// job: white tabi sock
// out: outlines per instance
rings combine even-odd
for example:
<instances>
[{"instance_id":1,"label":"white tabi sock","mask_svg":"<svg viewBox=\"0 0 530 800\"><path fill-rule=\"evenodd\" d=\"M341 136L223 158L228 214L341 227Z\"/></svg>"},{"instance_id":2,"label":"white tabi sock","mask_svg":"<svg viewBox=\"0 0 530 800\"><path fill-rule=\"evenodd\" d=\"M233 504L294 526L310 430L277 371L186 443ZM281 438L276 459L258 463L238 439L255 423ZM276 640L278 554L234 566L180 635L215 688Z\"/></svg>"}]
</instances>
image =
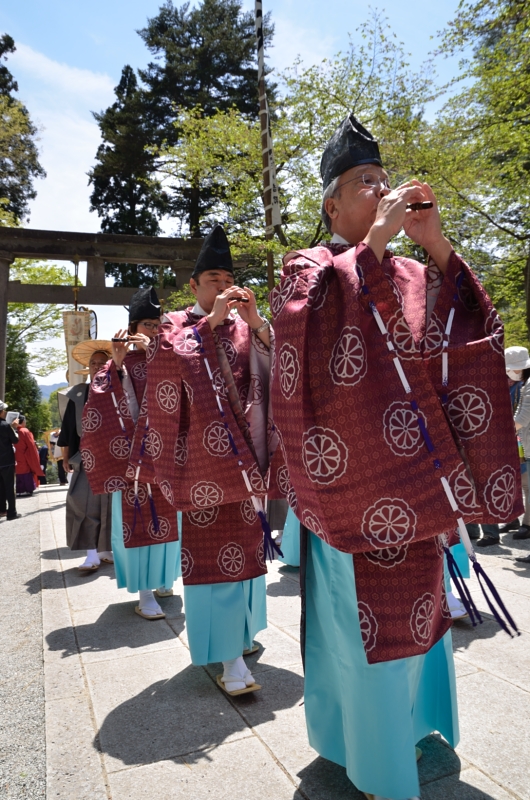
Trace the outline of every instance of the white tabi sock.
<instances>
[{"instance_id":1,"label":"white tabi sock","mask_svg":"<svg viewBox=\"0 0 530 800\"><path fill-rule=\"evenodd\" d=\"M98 566L100 565L100 560L98 554L97 549L90 549L92 550L87 550L87 554L86 558L81 567L85 567Z\"/></svg>"},{"instance_id":2,"label":"white tabi sock","mask_svg":"<svg viewBox=\"0 0 530 800\"><path fill-rule=\"evenodd\" d=\"M457 619L466 616L467 612L462 602L451 592L447 592L447 599L449 610L453 619Z\"/></svg>"},{"instance_id":3,"label":"white tabi sock","mask_svg":"<svg viewBox=\"0 0 530 800\"><path fill-rule=\"evenodd\" d=\"M223 681L228 692L243 689L254 684L254 678L248 669L242 655L236 659L223 662Z\"/></svg>"},{"instance_id":4,"label":"white tabi sock","mask_svg":"<svg viewBox=\"0 0 530 800\"><path fill-rule=\"evenodd\" d=\"M155 598L152 590L139 590L139 607L143 614L150 616L155 616L163 613L162 609Z\"/></svg>"}]
</instances>

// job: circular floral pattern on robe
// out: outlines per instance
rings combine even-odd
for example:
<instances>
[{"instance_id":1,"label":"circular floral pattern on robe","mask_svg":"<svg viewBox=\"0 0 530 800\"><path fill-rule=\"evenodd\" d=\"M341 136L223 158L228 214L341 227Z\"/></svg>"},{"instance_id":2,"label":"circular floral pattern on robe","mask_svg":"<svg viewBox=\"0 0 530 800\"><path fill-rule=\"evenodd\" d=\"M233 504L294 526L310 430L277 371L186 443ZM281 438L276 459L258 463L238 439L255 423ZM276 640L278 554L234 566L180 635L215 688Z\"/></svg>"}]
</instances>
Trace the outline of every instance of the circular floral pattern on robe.
<instances>
[{"instance_id":1,"label":"circular floral pattern on robe","mask_svg":"<svg viewBox=\"0 0 530 800\"><path fill-rule=\"evenodd\" d=\"M386 278L400 306L403 306L404 299L402 293L397 284L390 276L386 275Z\"/></svg>"},{"instance_id":2,"label":"circular floral pattern on robe","mask_svg":"<svg viewBox=\"0 0 530 800\"><path fill-rule=\"evenodd\" d=\"M269 349L261 340L259 336L253 332L250 339L251 344L257 351L259 353L264 355L268 355Z\"/></svg>"},{"instance_id":3,"label":"circular floral pattern on robe","mask_svg":"<svg viewBox=\"0 0 530 800\"><path fill-rule=\"evenodd\" d=\"M180 392L178 386L174 383L168 380L164 380L157 385L155 393L156 399L159 406L162 410L168 413L172 413L176 411L179 405L180 399Z\"/></svg>"},{"instance_id":4,"label":"circular floral pattern on robe","mask_svg":"<svg viewBox=\"0 0 530 800\"><path fill-rule=\"evenodd\" d=\"M257 465L253 465L253 466L248 472L248 477L252 488L255 493L260 494L264 493L266 488L260 471Z\"/></svg>"},{"instance_id":5,"label":"circular floral pattern on robe","mask_svg":"<svg viewBox=\"0 0 530 800\"><path fill-rule=\"evenodd\" d=\"M193 399L194 395L193 390L189 383L187 381L183 380L182 381L183 385L190 404L191 406L193 403Z\"/></svg>"},{"instance_id":6,"label":"circular floral pattern on robe","mask_svg":"<svg viewBox=\"0 0 530 800\"><path fill-rule=\"evenodd\" d=\"M469 385L465 385L454 390L449 393L446 408L449 416L456 430L462 439L469 439L483 434L487 431L493 412L491 403L487 394L483 389Z\"/></svg>"},{"instance_id":7,"label":"circular floral pattern on robe","mask_svg":"<svg viewBox=\"0 0 530 800\"><path fill-rule=\"evenodd\" d=\"M177 465L182 467L186 464L188 455L188 432L183 432L179 434L175 443L174 456L174 460Z\"/></svg>"},{"instance_id":8,"label":"circular floral pattern on robe","mask_svg":"<svg viewBox=\"0 0 530 800\"><path fill-rule=\"evenodd\" d=\"M343 328L339 337L333 348L329 364L329 371L333 382L337 385L354 386L365 376L367 367L367 352L360 328L354 326Z\"/></svg>"},{"instance_id":9,"label":"circular floral pattern on robe","mask_svg":"<svg viewBox=\"0 0 530 800\"><path fill-rule=\"evenodd\" d=\"M266 568L266 565L264 553L264 544L262 539L259 544L256 550L255 556L259 566L264 569Z\"/></svg>"},{"instance_id":10,"label":"circular floral pattern on robe","mask_svg":"<svg viewBox=\"0 0 530 800\"><path fill-rule=\"evenodd\" d=\"M142 417L147 417L148 411L148 405L146 393L144 391L144 395L140 406L139 415L139 419Z\"/></svg>"},{"instance_id":11,"label":"circular floral pattern on robe","mask_svg":"<svg viewBox=\"0 0 530 800\"><path fill-rule=\"evenodd\" d=\"M203 435L203 445L210 455L217 457L225 457L231 450L230 439L227 430L221 422L214 421L207 426Z\"/></svg>"},{"instance_id":12,"label":"circular floral pattern on robe","mask_svg":"<svg viewBox=\"0 0 530 800\"><path fill-rule=\"evenodd\" d=\"M507 464L506 466L496 471L489 477L484 490L484 497L488 510L491 514L504 520L509 517L514 503L517 484L515 470Z\"/></svg>"},{"instance_id":13,"label":"circular floral pattern on robe","mask_svg":"<svg viewBox=\"0 0 530 800\"><path fill-rule=\"evenodd\" d=\"M184 580L190 576L193 570L194 565L194 561L190 551L185 548L181 548L181 569L182 577Z\"/></svg>"},{"instance_id":14,"label":"circular floral pattern on robe","mask_svg":"<svg viewBox=\"0 0 530 800\"><path fill-rule=\"evenodd\" d=\"M131 374L135 379L140 380L145 380L147 376L147 365L146 361L140 361L132 367Z\"/></svg>"},{"instance_id":15,"label":"circular floral pattern on robe","mask_svg":"<svg viewBox=\"0 0 530 800\"><path fill-rule=\"evenodd\" d=\"M378 624L374 615L368 604L362 601L358 601L358 606L359 622L361 635L364 648L366 653L368 653L375 648L377 640Z\"/></svg>"},{"instance_id":16,"label":"circular floral pattern on robe","mask_svg":"<svg viewBox=\"0 0 530 800\"><path fill-rule=\"evenodd\" d=\"M490 344L494 351L504 355L504 327L502 321L496 311L493 308L485 322L485 331L488 336L490 336Z\"/></svg>"},{"instance_id":17,"label":"circular floral pattern on robe","mask_svg":"<svg viewBox=\"0 0 530 800\"><path fill-rule=\"evenodd\" d=\"M303 434L302 445L302 456L307 475L312 482L324 485L328 485L339 479L346 471L348 460L348 451L345 444L337 433L332 429L315 426L311 428Z\"/></svg>"},{"instance_id":18,"label":"circular floral pattern on robe","mask_svg":"<svg viewBox=\"0 0 530 800\"><path fill-rule=\"evenodd\" d=\"M416 527L417 517L413 509L403 500L399 498L380 498L364 512L361 529L363 536L376 548L400 545L407 543L413 538Z\"/></svg>"},{"instance_id":19,"label":"circular floral pattern on robe","mask_svg":"<svg viewBox=\"0 0 530 800\"><path fill-rule=\"evenodd\" d=\"M138 485L137 495L139 504L142 505L147 501L148 495L146 487L142 484ZM124 496L126 503L130 506L134 506L135 500L135 490L133 486L127 488Z\"/></svg>"},{"instance_id":20,"label":"circular floral pattern on robe","mask_svg":"<svg viewBox=\"0 0 530 800\"><path fill-rule=\"evenodd\" d=\"M83 433L90 433L94 432L100 428L102 423L102 415L97 409L93 408L88 408L85 412L82 419L82 429Z\"/></svg>"},{"instance_id":21,"label":"circular floral pattern on robe","mask_svg":"<svg viewBox=\"0 0 530 800\"><path fill-rule=\"evenodd\" d=\"M297 281L297 277L295 276L292 278L284 278L279 285L272 289L270 295L270 300L271 310L274 317L278 317L281 313L285 305L292 296L295 290Z\"/></svg>"},{"instance_id":22,"label":"circular floral pattern on robe","mask_svg":"<svg viewBox=\"0 0 530 800\"><path fill-rule=\"evenodd\" d=\"M82 462L85 472L91 472L94 468L96 463L95 458L92 452L88 449L83 449L79 452L81 453Z\"/></svg>"},{"instance_id":23,"label":"circular floral pattern on robe","mask_svg":"<svg viewBox=\"0 0 530 800\"><path fill-rule=\"evenodd\" d=\"M240 511L244 522L250 525L254 524L257 518L257 514L254 507L252 500L249 498L241 502L240 507Z\"/></svg>"},{"instance_id":24,"label":"circular floral pattern on robe","mask_svg":"<svg viewBox=\"0 0 530 800\"><path fill-rule=\"evenodd\" d=\"M122 524L123 540L124 544L127 544L131 538L132 534L132 530L130 525L128 523L124 522Z\"/></svg>"},{"instance_id":25,"label":"circular floral pattern on robe","mask_svg":"<svg viewBox=\"0 0 530 800\"><path fill-rule=\"evenodd\" d=\"M427 272L427 290L438 288L442 285L443 281L443 274L438 267L433 261L430 261L428 265Z\"/></svg>"},{"instance_id":26,"label":"circular floral pattern on robe","mask_svg":"<svg viewBox=\"0 0 530 800\"><path fill-rule=\"evenodd\" d=\"M224 337L220 337L220 343L222 344L226 354L228 362L232 367L236 361L238 356L238 352L235 346L231 340Z\"/></svg>"},{"instance_id":27,"label":"circular floral pattern on robe","mask_svg":"<svg viewBox=\"0 0 530 800\"><path fill-rule=\"evenodd\" d=\"M281 347L278 354L279 379L281 392L285 399L289 400L293 395L296 389L300 374L300 364L298 354L295 347L288 343L284 343Z\"/></svg>"},{"instance_id":28,"label":"circular floral pattern on robe","mask_svg":"<svg viewBox=\"0 0 530 800\"><path fill-rule=\"evenodd\" d=\"M461 512L471 512L478 508L476 492L475 488L463 463L449 475L448 481L458 506Z\"/></svg>"},{"instance_id":29,"label":"circular floral pattern on robe","mask_svg":"<svg viewBox=\"0 0 530 800\"><path fill-rule=\"evenodd\" d=\"M127 459L130 454L130 444L127 438L123 436L117 436L112 439L109 444L109 451L111 455L117 459Z\"/></svg>"},{"instance_id":30,"label":"circular floral pattern on robe","mask_svg":"<svg viewBox=\"0 0 530 800\"><path fill-rule=\"evenodd\" d=\"M111 476L105 481L104 485L104 489L106 493L111 493L123 490L127 488L127 482L120 476Z\"/></svg>"},{"instance_id":31,"label":"circular floral pattern on robe","mask_svg":"<svg viewBox=\"0 0 530 800\"><path fill-rule=\"evenodd\" d=\"M146 362L149 363L153 360L159 348L160 342L160 336L156 336L152 338L146 350Z\"/></svg>"},{"instance_id":32,"label":"circular floral pattern on robe","mask_svg":"<svg viewBox=\"0 0 530 800\"><path fill-rule=\"evenodd\" d=\"M224 494L220 486L213 482L201 481L191 487L190 494L191 501L194 506L198 508L205 508L221 504Z\"/></svg>"},{"instance_id":33,"label":"circular floral pattern on robe","mask_svg":"<svg viewBox=\"0 0 530 800\"><path fill-rule=\"evenodd\" d=\"M286 496L291 486L290 478L288 469L286 466L282 466L277 472L276 480L278 488L282 495Z\"/></svg>"},{"instance_id":34,"label":"circular floral pattern on robe","mask_svg":"<svg viewBox=\"0 0 530 800\"><path fill-rule=\"evenodd\" d=\"M215 522L218 516L219 510L218 505L210 508L206 508L192 512L187 512L187 517L190 523L198 527L207 527Z\"/></svg>"},{"instance_id":35,"label":"circular floral pattern on robe","mask_svg":"<svg viewBox=\"0 0 530 800\"><path fill-rule=\"evenodd\" d=\"M192 330L186 329L176 336L173 343L173 349L181 354L188 355L196 352L199 350L200 346L193 332Z\"/></svg>"},{"instance_id":36,"label":"circular floral pattern on robe","mask_svg":"<svg viewBox=\"0 0 530 800\"><path fill-rule=\"evenodd\" d=\"M100 391L101 392L109 391L112 387L110 373L110 371L103 367L95 376L91 382L91 387Z\"/></svg>"},{"instance_id":37,"label":"circular floral pattern on robe","mask_svg":"<svg viewBox=\"0 0 530 800\"><path fill-rule=\"evenodd\" d=\"M244 410L246 408L250 387L249 383L238 387L238 392L241 404Z\"/></svg>"},{"instance_id":38,"label":"circular floral pattern on robe","mask_svg":"<svg viewBox=\"0 0 530 800\"><path fill-rule=\"evenodd\" d=\"M173 505L174 499L172 488L170 482L167 480L162 480L159 485L162 493L164 497L169 504Z\"/></svg>"},{"instance_id":39,"label":"circular floral pattern on robe","mask_svg":"<svg viewBox=\"0 0 530 800\"><path fill-rule=\"evenodd\" d=\"M169 535L171 531L171 525L168 519L162 516L158 516L158 530L155 529L155 525L153 520L150 521L148 525L148 533L150 537L155 540L160 541L166 539Z\"/></svg>"},{"instance_id":40,"label":"circular floral pattern on robe","mask_svg":"<svg viewBox=\"0 0 530 800\"><path fill-rule=\"evenodd\" d=\"M227 399L227 389L225 381L221 373L220 369L215 369L212 374L212 383L216 391L222 399Z\"/></svg>"},{"instance_id":41,"label":"circular floral pattern on robe","mask_svg":"<svg viewBox=\"0 0 530 800\"><path fill-rule=\"evenodd\" d=\"M238 576L243 572L245 564L245 556L243 548L238 543L230 542L220 549L217 561L220 571L225 575L233 578Z\"/></svg>"},{"instance_id":42,"label":"circular floral pattern on robe","mask_svg":"<svg viewBox=\"0 0 530 800\"><path fill-rule=\"evenodd\" d=\"M383 419L383 434L386 442L394 454L401 457L413 456L422 448L424 441L418 422L417 414L411 408L409 403L398 401L391 404L384 414ZM420 412L422 419L426 422L424 415Z\"/></svg>"},{"instance_id":43,"label":"circular floral pattern on robe","mask_svg":"<svg viewBox=\"0 0 530 800\"><path fill-rule=\"evenodd\" d=\"M448 604L446 590L442 581L441 594L441 601L440 605L441 611L442 616L448 619L452 617Z\"/></svg>"},{"instance_id":44,"label":"circular floral pattern on robe","mask_svg":"<svg viewBox=\"0 0 530 800\"><path fill-rule=\"evenodd\" d=\"M126 471L126 477L130 479L134 479L135 477L136 472L135 468L131 465L128 465Z\"/></svg>"},{"instance_id":45,"label":"circular floral pattern on robe","mask_svg":"<svg viewBox=\"0 0 530 800\"><path fill-rule=\"evenodd\" d=\"M435 356L442 352L443 348L444 334L444 326L436 314L432 312L424 339L424 349L431 356Z\"/></svg>"},{"instance_id":46,"label":"circular floral pattern on robe","mask_svg":"<svg viewBox=\"0 0 530 800\"><path fill-rule=\"evenodd\" d=\"M317 516L311 511L305 511L303 514L302 519L304 526L313 533L326 542L329 543L329 538L324 531L321 523Z\"/></svg>"},{"instance_id":47,"label":"circular floral pattern on robe","mask_svg":"<svg viewBox=\"0 0 530 800\"><path fill-rule=\"evenodd\" d=\"M432 626L435 609L435 597L432 593L426 592L414 602L410 619L410 626L414 640L419 646L425 646L429 644L431 638Z\"/></svg>"},{"instance_id":48,"label":"circular floral pattern on robe","mask_svg":"<svg viewBox=\"0 0 530 800\"><path fill-rule=\"evenodd\" d=\"M307 303L308 307L313 311L317 311L321 309L325 303L331 279L332 267L324 267L316 270L310 279L308 284Z\"/></svg>"},{"instance_id":49,"label":"circular floral pattern on robe","mask_svg":"<svg viewBox=\"0 0 530 800\"><path fill-rule=\"evenodd\" d=\"M261 379L258 375L251 375L251 381L249 389L252 399L252 403L255 405L259 405L263 402L265 393L263 383Z\"/></svg>"},{"instance_id":50,"label":"circular floral pattern on robe","mask_svg":"<svg viewBox=\"0 0 530 800\"><path fill-rule=\"evenodd\" d=\"M122 397L118 403L118 410L122 417L127 418L131 417L131 415L128 401L127 396Z\"/></svg>"},{"instance_id":51,"label":"circular floral pattern on robe","mask_svg":"<svg viewBox=\"0 0 530 800\"><path fill-rule=\"evenodd\" d=\"M403 359L408 360L420 357L420 353L414 339L412 332L407 323L402 313L396 313L390 319L388 323L387 328L392 337L393 343L399 355Z\"/></svg>"},{"instance_id":52,"label":"circular floral pattern on robe","mask_svg":"<svg viewBox=\"0 0 530 800\"><path fill-rule=\"evenodd\" d=\"M408 550L408 545L397 546L378 549L373 551L365 552L364 555L368 561L386 569L390 569L404 562L407 556Z\"/></svg>"},{"instance_id":53,"label":"circular floral pattern on robe","mask_svg":"<svg viewBox=\"0 0 530 800\"><path fill-rule=\"evenodd\" d=\"M152 428L151 428L148 433L145 440L145 451L153 460L157 460L161 455L163 447L163 443L162 438L159 432Z\"/></svg>"},{"instance_id":54,"label":"circular floral pattern on robe","mask_svg":"<svg viewBox=\"0 0 530 800\"><path fill-rule=\"evenodd\" d=\"M296 513L298 501L294 488L291 486L287 494L287 501L291 509Z\"/></svg>"}]
</instances>

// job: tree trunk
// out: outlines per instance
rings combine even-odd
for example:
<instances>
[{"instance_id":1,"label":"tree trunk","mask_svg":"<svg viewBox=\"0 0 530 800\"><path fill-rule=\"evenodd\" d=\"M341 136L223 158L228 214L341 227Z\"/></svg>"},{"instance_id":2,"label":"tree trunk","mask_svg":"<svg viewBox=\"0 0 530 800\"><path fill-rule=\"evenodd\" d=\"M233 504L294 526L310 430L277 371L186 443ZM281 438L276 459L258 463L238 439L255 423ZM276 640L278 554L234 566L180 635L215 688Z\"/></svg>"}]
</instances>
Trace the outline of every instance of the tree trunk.
<instances>
[{"instance_id":1,"label":"tree trunk","mask_svg":"<svg viewBox=\"0 0 530 800\"><path fill-rule=\"evenodd\" d=\"M524 272L525 287L526 309L526 318L527 334L527 338L530 342L530 252L527 256Z\"/></svg>"}]
</instances>

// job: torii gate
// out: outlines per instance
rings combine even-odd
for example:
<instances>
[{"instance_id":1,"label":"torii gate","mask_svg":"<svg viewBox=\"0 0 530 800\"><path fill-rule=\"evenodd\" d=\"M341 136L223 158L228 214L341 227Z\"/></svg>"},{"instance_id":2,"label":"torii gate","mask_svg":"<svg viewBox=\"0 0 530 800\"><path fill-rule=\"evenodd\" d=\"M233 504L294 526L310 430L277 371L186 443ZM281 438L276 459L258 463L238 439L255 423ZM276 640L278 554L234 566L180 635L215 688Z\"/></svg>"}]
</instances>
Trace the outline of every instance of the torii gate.
<instances>
[{"instance_id":1,"label":"torii gate","mask_svg":"<svg viewBox=\"0 0 530 800\"><path fill-rule=\"evenodd\" d=\"M79 288L77 299L81 305L128 305L135 288L105 287L105 262L144 264L168 266L175 272L177 290L182 287L189 279L200 250L203 240L198 238L190 239L124 235L80 233L0 227L0 399L4 399L5 385L8 302L72 304L74 300L72 286L24 284L20 281L9 281L10 266L15 258L48 259L78 262L87 261L87 273L86 286ZM160 299L166 299L175 290L175 286L157 290ZM242 266L243 262L234 266Z\"/></svg>"}]
</instances>

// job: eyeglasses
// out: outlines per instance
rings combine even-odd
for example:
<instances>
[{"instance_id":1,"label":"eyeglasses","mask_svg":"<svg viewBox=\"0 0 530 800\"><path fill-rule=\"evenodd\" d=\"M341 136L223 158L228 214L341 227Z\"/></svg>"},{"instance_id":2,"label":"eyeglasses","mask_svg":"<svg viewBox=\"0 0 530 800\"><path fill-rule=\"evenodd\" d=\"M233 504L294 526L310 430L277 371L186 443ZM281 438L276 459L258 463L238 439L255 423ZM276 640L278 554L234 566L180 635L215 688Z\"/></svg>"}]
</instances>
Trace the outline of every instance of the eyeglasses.
<instances>
[{"instance_id":1,"label":"eyeglasses","mask_svg":"<svg viewBox=\"0 0 530 800\"><path fill-rule=\"evenodd\" d=\"M371 173L366 173L348 180L336 188L340 189L347 184L351 182L361 183L370 188L379 188L381 187L386 190L390 190L391 188L388 178L381 178L375 174Z\"/></svg>"},{"instance_id":2,"label":"eyeglasses","mask_svg":"<svg viewBox=\"0 0 530 800\"><path fill-rule=\"evenodd\" d=\"M141 324L144 327L149 330L157 330L159 326L159 322L148 322L142 321L137 324Z\"/></svg>"}]
</instances>

